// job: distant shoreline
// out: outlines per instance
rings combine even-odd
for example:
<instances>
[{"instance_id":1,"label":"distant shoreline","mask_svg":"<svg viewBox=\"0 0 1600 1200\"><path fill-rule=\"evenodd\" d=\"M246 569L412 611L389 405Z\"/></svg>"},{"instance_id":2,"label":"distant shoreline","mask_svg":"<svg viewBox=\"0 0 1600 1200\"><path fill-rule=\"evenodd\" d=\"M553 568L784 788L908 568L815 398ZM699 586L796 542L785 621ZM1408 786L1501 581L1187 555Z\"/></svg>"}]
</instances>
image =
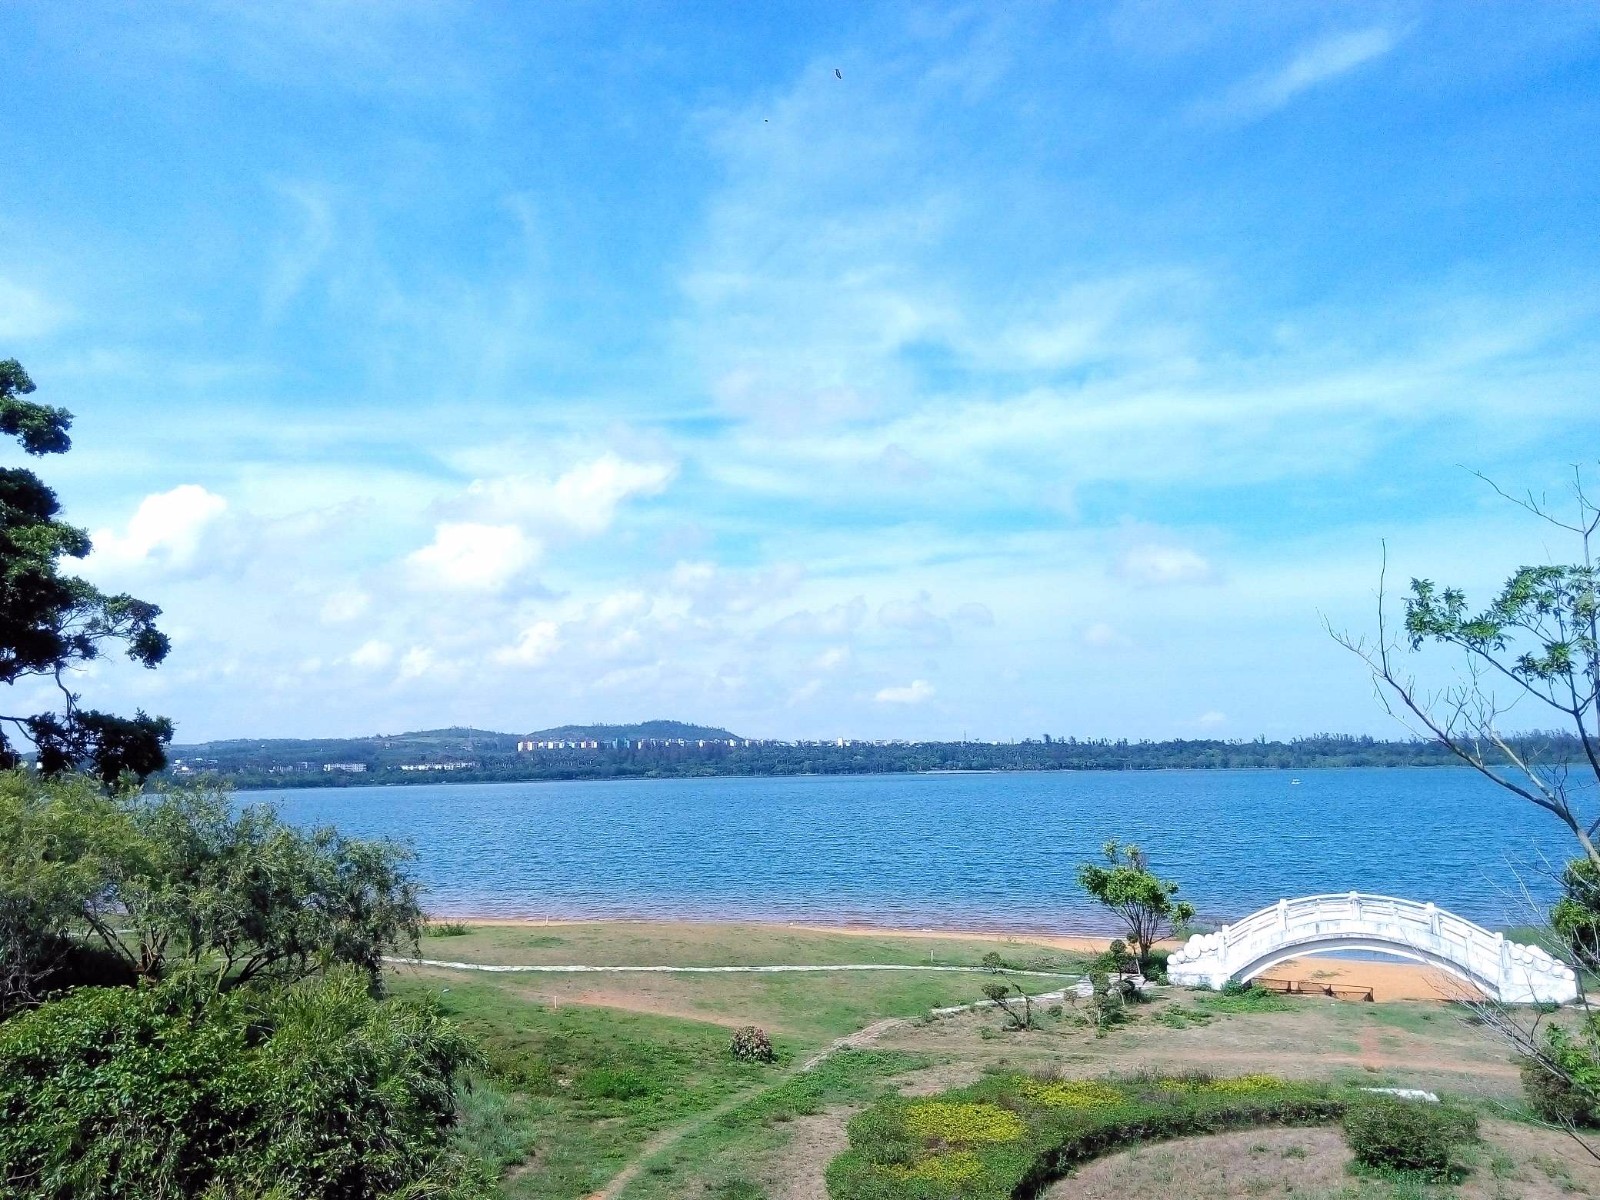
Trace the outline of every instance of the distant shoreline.
<instances>
[{"instance_id":1,"label":"distant shoreline","mask_svg":"<svg viewBox=\"0 0 1600 1200\"><path fill-rule=\"evenodd\" d=\"M562 773L507 775L465 771L442 774L392 774L320 776L284 776L266 781L257 776L240 777L225 773L198 773L167 777L193 781L221 780L237 791L336 790L464 784L674 782L720 779L873 778L895 776L1099 774L1149 774L1191 772L1279 772L1289 774L1347 770L1425 770L1448 769L1473 770L1458 761L1438 761L1280 766L1267 764L1128 766L1041 766L974 768L937 768L863 771L642 773Z\"/></svg>"}]
</instances>

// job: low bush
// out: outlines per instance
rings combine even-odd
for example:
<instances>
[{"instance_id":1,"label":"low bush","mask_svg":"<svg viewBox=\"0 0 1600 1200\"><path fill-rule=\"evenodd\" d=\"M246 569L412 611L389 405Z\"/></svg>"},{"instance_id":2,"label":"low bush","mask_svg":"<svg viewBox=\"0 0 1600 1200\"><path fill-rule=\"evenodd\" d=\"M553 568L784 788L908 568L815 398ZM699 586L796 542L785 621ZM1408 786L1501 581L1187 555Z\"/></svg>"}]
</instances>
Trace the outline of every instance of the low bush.
<instances>
[{"instance_id":1,"label":"low bush","mask_svg":"<svg viewBox=\"0 0 1600 1200\"><path fill-rule=\"evenodd\" d=\"M1586 1088L1575 1083L1568 1073L1558 1071L1531 1057L1525 1057L1519 1066L1525 1098L1530 1108L1543 1120L1556 1125L1589 1128L1600 1125L1600 1109L1593 1094Z\"/></svg>"},{"instance_id":2,"label":"low bush","mask_svg":"<svg viewBox=\"0 0 1600 1200\"><path fill-rule=\"evenodd\" d=\"M1431 1179L1448 1179L1452 1171L1452 1155L1457 1147L1478 1141L1477 1119L1472 1113L1451 1105L1367 1093L1350 1101L1343 1118L1344 1134L1358 1164L1373 1169L1421 1174Z\"/></svg>"},{"instance_id":3,"label":"low bush","mask_svg":"<svg viewBox=\"0 0 1600 1200\"><path fill-rule=\"evenodd\" d=\"M423 928L423 935L427 937L450 937L466 935L471 932L470 928L466 923L459 921L428 921Z\"/></svg>"},{"instance_id":4,"label":"low bush","mask_svg":"<svg viewBox=\"0 0 1600 1200\"><path fill-rule=\"evenodd\" d=\"M827 1179L832 1200L1007 1200L1014 1195L1030 1195L1077 1164L1128 1144L1266 1125L1326 1124L1337 1120L1345 1108L1342 1096L1323 1086L1287 1083L1264 1075L1222 1080L1200 1075L1169 1077L1150 1075L1083 1080L998 1073L973 1086L923 1100L892 1096L879 1101L850 1121L848 1150L829 1165Z\"/></svg>"},{"instance_id":5,"label":"low bush","mask_svg":"<svg viewBox=\"0 0 1600 1200\"><path fill-rule=\"evenodd\" d=\"M730 1050L734 1058L746 1062L772 1063L776 1060L776 1055L770 1039L764 1030L753 1026L746 1026L736 1030L732 1036Z\"/></svg>"},{"instance_id":6,"label":"low bush","mask_svg":"<svg viewBox=\"0 0 1600 1200\"><path fill-rule=\"evenodd\" d=\"M1196 1006L1213 1013L1228 1014L1240 1014L1285 1011L1294 1007L1295 1002L1280 994L1255 985L1243 985L1230 982L1218 993L1199 992L1195 997Z\"/></svg>"},{"instance_id":7,"label":"low bush","mask_svg":"<svg viewBox=\"0 0 1600 1200\"><path fill-rule=\"evenodd\" d=\"M167 1200L207 1195L291 1195L300 1200L365 1200L409 1189L437 1197L485 1194L487 1181L453 1155L448 1141L455 1114L454 1075L476 1057L460 1031L423 1004L371 997L365 973L344 969L282 990L239 989L217 996L208 980L181 979L144 988L85 988L0 1023L0 1195L43 1200L95 1200L125 1196Z\"/></svg>"},{"instance_id":8,"label":"low bush","mask_svg":"<svg viewBox=\"0 0 1600 1200\"><path fill-rule=\"evenodd\" d=\"M1524 1091L1530 1106L1542 1118L1552 1123L1570 1127L1592 1127L1600 1125L1600 1018L1590 1014L1576 1029L1553 1024L1546 1027L1540 1060L1525 1058L1521 1070Z\"/></svg>"}]
</instances>

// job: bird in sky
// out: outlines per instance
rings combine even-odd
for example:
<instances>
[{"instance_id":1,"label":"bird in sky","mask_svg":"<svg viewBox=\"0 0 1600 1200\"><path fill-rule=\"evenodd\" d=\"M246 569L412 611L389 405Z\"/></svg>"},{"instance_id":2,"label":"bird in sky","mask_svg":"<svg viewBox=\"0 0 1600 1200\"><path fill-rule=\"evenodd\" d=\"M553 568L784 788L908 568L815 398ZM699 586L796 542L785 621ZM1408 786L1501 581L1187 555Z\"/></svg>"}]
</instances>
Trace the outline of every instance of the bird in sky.
<instances>
[{"instance_id":1,"label":"bird in sky","mask_svg":"<svg viewBox=\"0 0 1600 1200\"><path fill-rule=\"evenodd\" d=\"M842 80L842 70L836 67L834 73L837 78Z\"/></svg>"}]
</instances>

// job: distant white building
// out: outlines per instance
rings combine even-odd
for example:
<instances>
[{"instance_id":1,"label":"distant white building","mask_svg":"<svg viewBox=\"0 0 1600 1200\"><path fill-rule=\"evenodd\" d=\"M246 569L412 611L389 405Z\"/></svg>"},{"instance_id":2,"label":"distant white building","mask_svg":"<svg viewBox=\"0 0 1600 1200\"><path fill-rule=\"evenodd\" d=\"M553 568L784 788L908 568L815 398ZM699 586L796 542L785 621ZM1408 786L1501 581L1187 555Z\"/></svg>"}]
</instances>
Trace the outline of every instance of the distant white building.
<instances>
[{"instance_id":1,"label":"distant white building","mask_svg":"<svg viewBox=\"0 0 1600 1200\"><path fill-rule=\"evenodd\" d=\"M322 768L324 772L366 773L369 765L363 762L348 763L325 763Z\"/></svg>"}]
</instances>

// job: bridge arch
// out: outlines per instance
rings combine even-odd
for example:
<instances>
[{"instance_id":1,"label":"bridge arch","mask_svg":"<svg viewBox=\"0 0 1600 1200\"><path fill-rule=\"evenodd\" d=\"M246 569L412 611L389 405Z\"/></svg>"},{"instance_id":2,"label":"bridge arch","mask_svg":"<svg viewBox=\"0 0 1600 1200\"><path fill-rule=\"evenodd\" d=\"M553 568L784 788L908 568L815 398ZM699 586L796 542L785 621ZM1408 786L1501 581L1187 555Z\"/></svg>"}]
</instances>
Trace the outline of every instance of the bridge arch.
<instances>
[{"instance_id":1,"label":"bridge arch","mask_svg":"<svg viewBox=\"0 0 1600 1200\"><path fill-rule=\"evenodd\" d=\"M1575 972L1538 947L1516 943L1436 906L1392 897L1352 892L1281 900L1213 933L1194 936L1168 960L1168 978L1176 984L1220 988L1230 981L1249 981L1290 958L1341 951L1372 951L1424 963L1478 989L1490 998L1508 1003L1569 1002L1579 994Z\"/></svg>"}]
</instances>

